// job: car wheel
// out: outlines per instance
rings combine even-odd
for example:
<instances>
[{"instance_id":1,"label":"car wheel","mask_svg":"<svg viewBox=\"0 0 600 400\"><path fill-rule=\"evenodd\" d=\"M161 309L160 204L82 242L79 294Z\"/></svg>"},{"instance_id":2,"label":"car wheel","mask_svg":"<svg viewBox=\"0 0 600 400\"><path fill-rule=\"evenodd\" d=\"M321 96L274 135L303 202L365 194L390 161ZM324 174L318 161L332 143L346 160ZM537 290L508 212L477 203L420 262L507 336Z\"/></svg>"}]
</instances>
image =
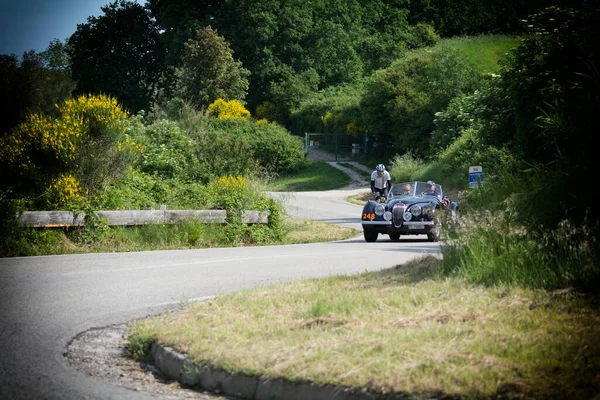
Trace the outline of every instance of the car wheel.
<instances>
[{"instance_id":1,"label":"car wheel","mask_svg":"<svg viewBox=\"0 0 600 400\"><path fill-rule=\"evenodd\" d=\"M390 240L394 241L398 241L400 237L400 233L394 232L389 234Z\"/></svg>"},{"instance_id":2,"label":"car wheel","mask_svg":"<svg viewBox=\"0 0 600 400\"><path fill-rule=\"evenodd\" d=\"M374 242L376 241L378 236L378 232L371 228L363 227L363 232L364 238L366 242Z\"/></svg>"}]
</instances>

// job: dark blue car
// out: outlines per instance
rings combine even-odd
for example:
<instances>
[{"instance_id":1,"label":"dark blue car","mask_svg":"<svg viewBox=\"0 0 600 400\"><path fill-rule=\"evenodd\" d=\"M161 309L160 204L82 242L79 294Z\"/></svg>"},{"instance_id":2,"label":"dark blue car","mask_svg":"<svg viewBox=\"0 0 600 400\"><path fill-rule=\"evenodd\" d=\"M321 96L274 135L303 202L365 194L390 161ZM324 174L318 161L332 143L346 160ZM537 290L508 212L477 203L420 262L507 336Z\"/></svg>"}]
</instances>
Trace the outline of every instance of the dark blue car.
<instances>
[{"instance_id":1,"label":"dark blue car","mask_svg":"<svg viewBox=\"0 0 600 400\"><path fill-rule=\"evenodd\" d=\"M444 197L442 186L430 181L426 182L414 181L394 184L391 189L387 198L380 198L367 201L363 208L361 219L365 241L370 242L375 242L380 234L389 235L391 240L398 240L401 235L427 235L429 241L438 241L441 233L444 217L454 218L459 205Z\"/></svg>"}]
</instances>

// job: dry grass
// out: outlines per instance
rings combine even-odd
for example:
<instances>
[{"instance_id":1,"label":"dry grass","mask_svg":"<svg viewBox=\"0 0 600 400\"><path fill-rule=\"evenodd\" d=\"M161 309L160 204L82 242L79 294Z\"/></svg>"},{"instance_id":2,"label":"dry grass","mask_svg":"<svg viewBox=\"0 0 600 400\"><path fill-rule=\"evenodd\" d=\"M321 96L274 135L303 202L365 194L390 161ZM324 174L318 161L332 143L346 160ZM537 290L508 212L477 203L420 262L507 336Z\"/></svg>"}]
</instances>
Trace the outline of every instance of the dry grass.
<instances>
[{"instance_id":1,"label":"dry grass","mask_svg":"<svg viewBox=\"0 0 600 400\"><path fill-rule=\"evenodd\" d=\"M339 240L344 240L355 236L359 233L356 230L322 222L309 220L305 220L293 218L287 218L285 221L286 236L285 234L284 244L295 244L306 243L323 242Z\"/></svg>"},{"instance_id":2,"label":"dry grass","mask_svg":"<svg viewBox=\"0 0 600 400\"><path fill-rule=\"evenodd\" d=\"M199 362L211 364L235 372L365 389L378 393L405 393L434 396L525 398L592 398L600 392L598 374L600 363L600 314L588 301L573 295L558 296L545 292L506 288L485 288L469 285L459 280L439 278L437 259L430 256L413 263L381 272L301 281L273 287L252 289L196 304L181 312L140 322L133 327L134 336L155 337Z\"/></svg>"},{"instance_id":3,"label":"dry grass","mask_svg":"<svg viewBox=\"0 0 600 400\"><path fill-rule=\"evenodd\" d=\"M364 191L366 192L362 192L355 195L349 196L346 200L351 203L363 206L368 200L372 198L372 193L369 191Z\"/></svg>"}]
</instances>

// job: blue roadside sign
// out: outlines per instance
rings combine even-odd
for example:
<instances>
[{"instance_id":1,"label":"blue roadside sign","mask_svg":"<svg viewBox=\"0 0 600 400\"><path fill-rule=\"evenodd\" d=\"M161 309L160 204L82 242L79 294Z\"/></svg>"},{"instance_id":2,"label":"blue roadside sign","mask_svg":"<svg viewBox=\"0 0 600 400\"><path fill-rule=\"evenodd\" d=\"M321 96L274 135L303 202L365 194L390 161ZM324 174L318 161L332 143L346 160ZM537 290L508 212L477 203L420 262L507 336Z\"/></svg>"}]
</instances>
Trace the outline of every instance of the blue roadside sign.
<instances>
[{"instance_id":1,"label":"blue roadside sign","mask_svg":"<svg viewBox=\"0 0 600 400\"><path fill-rule=\"evenodd\" d=\"M482 167L480 166L472 166L470 167L469 168L469 188L473 188L477 187L479 180L479 182L483 182L483 174Z\"/></svg>"}]
</instances>

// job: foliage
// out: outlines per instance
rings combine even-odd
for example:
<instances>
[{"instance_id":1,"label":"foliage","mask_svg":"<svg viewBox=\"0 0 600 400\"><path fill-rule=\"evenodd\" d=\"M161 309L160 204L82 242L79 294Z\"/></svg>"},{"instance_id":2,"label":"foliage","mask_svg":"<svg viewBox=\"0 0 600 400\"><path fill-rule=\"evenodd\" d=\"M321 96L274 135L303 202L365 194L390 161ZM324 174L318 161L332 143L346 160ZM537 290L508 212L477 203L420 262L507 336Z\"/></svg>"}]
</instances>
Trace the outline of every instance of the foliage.
<instances>
[{"instance_id":1,"label":"foliage","mask_svg":"<svg viewBox=\"0 0 600 400\"><path fill-rule=\"evenodd\" d=\"M242 177L224 176L211 183L209 190L216 206L227 211L225 234L226 240L235 245L245 242L258 243L260 244L276 240L281 240L283 236L283 222L282 218L283 208L272 199L261 194L257 187ZM269 222L266 226L261 224L248 226L242 223L242 210L250 210L269 211Z\"/></svg>"},{"instance_id":2,"label":"foliage","mask_svg":"<svg viewBox=\"0 0 600 400\"><path fill-rule=\"evenodd\" d=\"M276 104L274 113L278 118L276 121L284 125L288 126L290 122L290 115L294 109L305 99L310 96L313 92L317 90L319 82L319 76L315 69L310 68L296 75L290 71L286 71L278 82L271 82L270 87L270 96L272 99L272 103Z\"/></svg>"},{"instance_id":3,"label":"foliage","mask_svg":"<svg viewBox=\"0 0 600 400\"><path fill-rule=\"evenodd\" d=\"M250 196L248 184L245 178L238 176L222 176L210 185L210 192L215 201L215 205L220 209L231 211L239 211L247 204Z\"/></svg>"},{"instance_id":4,"label":"foliage","mask_svg":"<svg viewBox=\"0 0 600 400\"><path fill-rule=\"evenodd\" d=\"M30 114L25 121L0 140L0 162L12 172L3 178L3 187L12 187L21 195L40 195L59 175L72 176L81 186L81 193L93 196L107 186L111 179L119 174L132 154L131 142L119 142L123 137L123 124L128 115L114 99L107 96L81 96L76 99L68 100L56 107L58 119L42 114Z\"/></svg>"},{"instance_id":5,"label":"foliage","mask_svg":"<svg viewBox=\"0 0 600 400\"><path fill-rule=\"evenodd\" d=\"M257 123L251 120L246 121L238 119L234 120L220 120L213 118L201 118L189 129L193 129L189 134L191 138L199 143L198 152L196 158L202 164L197 173L205 175L207 170L213 177L225 174L247 175L252 171L259 172L257 166L268 174L281 174L296 170L304 160L303 144L300 138L291 135L280 125L271 123L267 124Z\"/></svg>"},{"instance_id":6,"label":"foliage","mask_svg":"<svg viewBox=\"0 0 600 400\"><path fill-rule=\"evenodd\" d=\"M428 156L429 138L434 128L433 121L435 113L444 109L453 98L463 93L471 92L479 82L480 76L467 64L456 50L447 46L437 46L430 50L424 51L415 51L386 70L378 72L367 85L361 104L366 125L380 146L388 156L397 153L401 154L410 150L420 157Z\"/></svg>"},{"instance_id":7,"label":"foliage","mask_svg":"<svg viewBox=\"0 0 600 400\"><path fill-rule=\"evenodd\" d=\"M27 115L33 113L48 113L53 111L55 105L70 97L75 85L69 74L68 68L64 63L64 47L59 41L52 41L45 52L37 53L32 51L24 53L20 62L15 55L0 55L0 74L2 78L0 85L0 98L2 102L2 118L0 118L0 137L8 134L10 130L25 120Z\"/></svg>"},{"instance_id":8,"label":"foliage","mask_svg":"<svg viewBox=\"0 0 600 400\"><path fill-rule=\"evenodd\" d=\"M234 99L229 101L226 101L220 98L219 98L210 104L207 110L207 115L213 115L220 119L240 119L247 120L250 116L250 112L244 108L244 107L239 101Z\"/></svg>"},{"instance_id":9,"label":"foliage","mask_svg":"<svg viewBox=\"0 0 600 400\"><path fill-rule=\"evenodd\" d=\"M453 244L443 247L443 272L448 275L459 276L469 281L490 286L499 284L514 285L551 290L572 287L596 293L600 282L600 270L597 263L597 238L585 220L577 221L563 219L555 229L530 229L530 217L532 209L546 205L537 203L524 208L520 198L526 197L530 187L519 178L506 174L489 181L480 189L470 192L467 200L460 205L468 211L461 214L461 234L453 239ZM530 181L535 184L539 179L535 178Z\"/></svg>"},{"instance_id":10,"label":"foliage","mask_svg":"<svg viewBox=\"0 0 600 400\"><path fill-rule=\"evenodd\" d=\"M417 180L425 180L434 179L434 177L426 177L426 163L422 160L409 152L402 155L397 155L392 159L388 168L394 182L399 182ZM441 181L438 178L437 181Z\"/></svg>"},{"instance_id":11,"label":"foliage","mask_svg":"<svg viewBox=\"0 0 600 400\"><path fill-rule=\"evenodd\" d=\"M279 109L274 103L269 101L265 101L256 107L255 118L258 120L262 120L264 119L271 122L281 121L283 118Z\"/></svg>"},{"instance_id":12,"label":"foliage","mask_svg":"<svg viewBox=\"0 0 600 400\"><path fill-rule=\"evenodd\" d=\"M479 91L476 91L472 94L463 94L452 99L445 110L437 112L434 119L435 129L432 133L430 144L430 154L438 154L444 150L463 135L466 130L480 131L482 123L476 112L476 106L478 105Z\"/></svg>"},{"instance_id":13,"label":"foliage","mask_svg":"<svg viewBox=\"0 0 600 400\"><path fill-rule=\"evenodd\" d=\"M290 119L290 126L293 133L299 135L309 132L345 132L354 134L366 131L366 127L362 120L363 116L359 105L364 88L363 81L352 84L341 85L311 93L302 98L298 105L292 108Z\"/></svg>"},{"instance_id":14,"label":"foliage","mask_svg":"<svg viewBox=\"0 0 600 400\"><path fill-rule=\"evenodd\" d=\"M423 22L430 22L436 31L444 37L472 35L483 33L502 33L520 31L522 19L539 10L552 5L573 6L586 4L582 1L556 0L534 0L530 1L512 0L491 0L487 1L473 0L449 0L442 3L433 3L428 0L416 0L407 4L408 12L408 21L412 24Z\"/></svg>"},{"instance_id":15,"label":"foliage","mask_svg":"<svg viewBox=\"0 0 600 400\"><path fill-rule=\"evenodd\" d=\"M48 204L51 209L59 208L72 204L76 204L83 200L82 191L81 187L77 179L70 174L61 174L58 178L54 179L48 188L46 189L48 198Z\"/></svg>"},{"instance_id":16,"label":"foliage","mask_svg":"<svg viewBox=\"0 0 600 400\"><path fill-rule=\"evenodd\" d=\"M249 71L243 67L241 62L233 59L233 53L225 39L209 26L197 30L194 38L187 41L181 66L176 72L176 92L178 96L195 104L198 109L204 108L218 99L230 100L237 99L244 99L247 93Z\"/></svg>"},{"instance_id":17,"label":"foliage","mask_svg":"<svg viewBox=\"0 0 600 400\"><path fill-rule=\"evenodd\" d=\"M229 0L220 2L181 0L149 0L149 7L163 29L171 58L170 65L176 68L181 66L178 61L184 50L181 44L190 37L196 26L204 27L211 25L225 38L246 68L251 71L248 101L250 110L267 100L281 107L281 117L276 120L284 124L297 95L297 90L288 92L289 98L281 88L289 87L302 90L301 80L293 79L299 76L309 76L308 85L316 90L354 81L377 69L386 67L406 49L430 45L438 39L433 27L425 20L410 27L407 21L408 12L403 4L371 0L366 1L350 0L327 2L321 0L312 2L266 0L252 0L242 3Z\"/></svg>"},{"instance_id":18,"label":"foliage","mask_svg":"<svg viewBox=\"0 0 600 400\"><path fill-rule=\"evenodd\" d=\"M168 190L166 188L164 183L148 173L138 171L131 169L129 173L112 182L103 194L101 203L99 207L103 209L116 210L125 210L154 209L158 208L160 204L165 204Z\"/></svg>"},{"instance_id":19,"label":"foliage","mask_svg":"<svg viewBox=\"0 0 600 400\"><path fill-rule=\"evenodd\" d=\"M594 9L574 11L569 9L551 8L533 17L530 22L532 32L512 54L505 64L497 84L482 98L481 115L486 121L481 137L487 144L506 147L525 163L542 167L547 173L534 174L541 179L535 183L538 187L546 187L545 207L532 209L531 228L542 226L549 228L558 226L564 218L581 219L581 215L587 212L591 226L596 226L600 216L587 187L593 176L592 169L595 147L593 143L596 129L595 116L600 112L599 85L596 77L600 54L596 39L600 12ZM528 196L524 195L521 202L524 206L539 203L539 191L532 191ZM568 188L567 193L561 188Z\"/></svg>"},{"instance_id":20,"label":"foliage","mask_svg":"<svg viewBox=\"0 0 600 400\"><path fill-rule=\"evenodd\" d=\"M151 99L163 70L164 48L160 37L159 28L146 9L139 3L121 0L116 0L101 8L104 14L97 17L88 17L87 23L79 24L74 34L68 39L67 52L69 56L73 77L77 82L77 93L107 94L114 97L128 109L135 113L143 109L148 109Z\"/></svg>"}]
</instances>

